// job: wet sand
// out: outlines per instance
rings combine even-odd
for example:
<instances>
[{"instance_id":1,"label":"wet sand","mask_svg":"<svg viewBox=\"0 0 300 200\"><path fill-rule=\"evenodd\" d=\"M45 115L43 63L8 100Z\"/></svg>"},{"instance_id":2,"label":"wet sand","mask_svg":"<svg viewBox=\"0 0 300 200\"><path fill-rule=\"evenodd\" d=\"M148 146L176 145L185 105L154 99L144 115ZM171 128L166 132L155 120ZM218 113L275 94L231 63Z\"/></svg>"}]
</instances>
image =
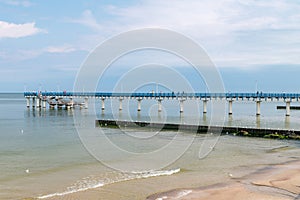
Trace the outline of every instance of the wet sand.
<instances>
[{"instance_id":1,"label":"wet sand","mask_svg":"<svg viewBox=\"0 0 300 200\"><path fill-rule=\"evenodd\" d=\"M131 179L126 181L122 181L122 176L113 178L115 174L106 173L97 178L94 174L99 174L98 171L90 172L98 182L110 178L117 181L96 188L67 194L61 196L57 195L46 199L52 200L77 199L89 199L93 200L100 199L113 200L117 199L130 200L136 200L147 199L151 200L176 199L234 199L296 199L300 191L300 164L299 149L283 141L270 140L253 138L243 138L227 136L220 138L219 144L215 147L213 152L205 159L196 159L199 152L200 137L190 148L184 155L169 168L174 169L180 167L180 172L167 176L160 176L147 178ZM36 197L54 193L68 191L68 188L64 187L60 190L54 190L50 187L48 191L34 195Z\"/></svg>"},{"instance_id":2,"label":"wet sand","mask_svg":"<svg viewBox=\"0 0 300 200\"><path fill-rule=\"evenodd\" d=\"M227 183L217 184L205 187L184 189L178 189L152 195L147 198L147 200L179 199L192 200L200 200L204 199L217 200L241 200L239 199L248 200L258 199L271 200L287 200L300 198L300 161L294 161L283 164L277 165L262 169L256 172L241 178L236 178L230 174L231 180Z\"/></svg>"},{"instance_id":3,"label":"wet sand","mask_svg":"<svg viewBox=\"0 0 300 200\"><path fill-rule=\"evenodd\" d=\"M143 183L138 180L131 181L131 185L125 182L109 185L104 188L100 188L72 194L65 196L50 198L46 199L108 199L120 199L120 195L124 199L136 199L159 200L169 199L192 200L202 200L206 199L215 200L251 200L255 199L264 200L291 200L300 198L300 161L291 161L286 163L277 165L270 165L259 169L252 173L241 177L230 174L226 175L229 177L219 177L219 182L215 180L214 184L193 188L182 188L183 184L179 184L182 189L173 189L167 186L169 181L179 183L182 177L178 176L162 177L158 177L154 179L145 179ZM158 191L154 186L158 179L160 179L162 188L167 189L166 192L162 192L148 196L149 197L143 196L151 191ZM194 185L200 184L204 179L196 184Z\"/></svg>"}]
</instances>

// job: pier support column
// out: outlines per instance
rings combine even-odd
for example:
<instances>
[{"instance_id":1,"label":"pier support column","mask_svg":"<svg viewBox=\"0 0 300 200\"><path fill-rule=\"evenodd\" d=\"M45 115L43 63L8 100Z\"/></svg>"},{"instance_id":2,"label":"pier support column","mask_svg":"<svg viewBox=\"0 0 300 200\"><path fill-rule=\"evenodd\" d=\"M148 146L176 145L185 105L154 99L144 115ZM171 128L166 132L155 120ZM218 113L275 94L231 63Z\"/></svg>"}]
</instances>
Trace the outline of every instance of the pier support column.
<instances>
[{"instance_id":1,"label":"pier support column","mask_svg":"<svg viewBox=\"0 0 300 200\"><path fill-rule=\"evenodd\" d=\"M74 106L74 102L73 98L70 98L70 108L73 108Z\"/></svg>"},{"instance_id":2,"label":"pier support column","mask_svg":"<svg viewBox=\"0 0 300 200\"><path fill-rule=\"evenodd\" d=\"M261 113L260 104L261 106L261 102L262 101L258 100L256 102L256 114L258 117Z\"/></svg>"},{"instance_id":3,"label":"pier support column","mask_svg":"<svg viewBox=\"0 0 300 200\"><path fill-rule=\"evenodd\" d=\"M105 98L102 98L101 100L102 104L101 109L104 110L105 110Z\"/></svg>"},{"instance_id":4,"label":"pier support column","mask_svg":"<svg viewBox=\"0 0 300 200\"><path fill-rule=\"evenodd\" d=\"M46 100L42 100L42 107L45 108L46 108Z\"/></svg>"},{"instance_id":5,"label":"pier support column","mask_svg":"<svg viewBox=\"0 0 300 200\"><path fill-rule=\"evenodd\" d=\"M30 106L30 97L26 97L27 103L27 108L31 107Z\"/></svg>"},{"instance_id":6,"label":"pier support column","mask_svg":"<svg viewBox=\"0 0 300 200\"><path fill-rule=\"evenodd\" d=\"M119 111L123 110L122 109L122 104L123 98L120 98L119 101Z\"/></svg>"},{"instance_id":7,"label":"pier support column","mask_svg":"<svg viewBox=\"0 0 300 200\"><path fill-rule=\"evenodd\" d=\"M40 108L41 106L41 99L39 98L37 98L37 103L36 101L37 105L36 104L37 108Z\"/></svg>"},{"instance_id":8,"label":"pier support column","mask_svg":"<svg viewBox=\"0 0 300 200\"><path fill-rule=\"evenodd\" d=\"M162 110L162 100L160 98L158 101L158 112L161 112Z\"/></svg>"},{"instance_id":9,"label":"pier support column","mask_svg":"<svg viewBox=\"0 0 300 200\"><path fill-rule=\"evenodd\" d=\"M203 100L203 113L206 114L207 112L207 104L208 100Z\"/></svg>"},{"instance_id":10,"label":"pier support column","mask_svg":"<svg viewBox=\"0 0 300 200\"><path fill-rule=\"evenodd\" d=\"M233 100L230 100L228 101L229 105L228 111L229 113L227 114L232 115L233 113L232 109L233 101Z\"/></svg>"},{"instance_id":11,"label":"pier support column","mask_svg":"<svg viewBox=\"0 0 300 200\"><path fill-rule=\"evenodd\" d=\"M86 97L84 101L85 109L88 109L88 98Z\"/></svg>"},{"instance_id":12,"label":"pier support column","mask_svg":"<svg viewBox=\"0 0 300 200\"><path fill-rule=\"evenodd\" d=\"M183 105L184 100L182 98L180 101L180 113L183 113L184 111L184 103Z\"/></svg>"},{"instance_id":13,"label":"pier support column","mask_svg":"<svg viewBox=\"0 0 300 200\"><path fill-rule=\"evenodd\" d=\"M38 109L39 105L39 98L37 98L36 101L36 106Z\"/></svg>"},{"instance_id":14,"label":"pier support column","mask_svg":"<svg viewBox=\"0 0 300 200\"><path fill-rule=\"evenodd\" d=\"M34 96L32 99L32 107L35 108L36 104L36 98Z\"/></svg>"},{"instance_id":15,"label":"pier support column","mask_svg":"<svg viewBox=\"0 0 300 200\"><path fill-rule=\"evenodd\" d=\"M142 99L137 99L138 101L138 106L137 111L141 111L141 103Z\"/></svg>"},{"instance_id":16,"label":"pier support column","mask_svg":"<svg viewBox=\"0 0 300 200\"><path fill-rule=\"evenodd\" d=\"M288 99L286 102L286 116L290 116L290 102Z\"/></svg>"}]
</instances>

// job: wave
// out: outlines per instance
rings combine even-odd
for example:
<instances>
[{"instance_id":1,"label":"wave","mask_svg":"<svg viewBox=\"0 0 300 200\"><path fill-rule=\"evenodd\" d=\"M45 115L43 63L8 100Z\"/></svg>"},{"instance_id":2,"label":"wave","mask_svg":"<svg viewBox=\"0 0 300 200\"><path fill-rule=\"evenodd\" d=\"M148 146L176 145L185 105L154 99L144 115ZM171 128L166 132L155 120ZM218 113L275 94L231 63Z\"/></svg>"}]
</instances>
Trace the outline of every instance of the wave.
<instances>
[{"instance_id":1,"label":"wave","mask_svg":"<svg viewBox=\"0 0 300 200\"><path fill-rule=\"evenodd\" d=\"M101 187L105 185L121 182L126 181L137 179L147 178L161 176L166 176L181 172L179 167L178 169L166 170L157 171L153 170L147 171L133 171L130 173L122 173L122 177L118 177L118 178L114 180L114 179L109 180L105 179L105 181L101 180L95 181L97 180L84 180L80 181L74 186L67 188L67 190L63 192L55 193L44 195L37 197L37 199L45 199L57 196L63 196L74 193L79 192L80 192Z\"/></svg>"},{"instance_id":2,"label":"wave","mask_svg":"<svg viewBox=\"0 0 300 200\"><path fill-rule=\"evenodd\" d=\"M134 171L130 172L133 174L135 174L139 175L138 178L143 178L154 177L159 176L170 175L180 172L180 168L177 169L171 170L170 170L154 171L154 170L138 172Z\"/></svg>"},{"instance_id":3,"label":"wave","mask_svg":"<svg viewBox=\"0 0 300 200\"><path fill-rule=\"evenodd\" d=\"M86 190L98 188L103 186L105 184L99 183L98 184L92 185L87 187L81 188L70 190L65 191L60 193L54 193L37 197L39 199L44 199L57 196L62 196L70 194L77 192L79 192L86 191Z\"/></svg>"}]
</instances>

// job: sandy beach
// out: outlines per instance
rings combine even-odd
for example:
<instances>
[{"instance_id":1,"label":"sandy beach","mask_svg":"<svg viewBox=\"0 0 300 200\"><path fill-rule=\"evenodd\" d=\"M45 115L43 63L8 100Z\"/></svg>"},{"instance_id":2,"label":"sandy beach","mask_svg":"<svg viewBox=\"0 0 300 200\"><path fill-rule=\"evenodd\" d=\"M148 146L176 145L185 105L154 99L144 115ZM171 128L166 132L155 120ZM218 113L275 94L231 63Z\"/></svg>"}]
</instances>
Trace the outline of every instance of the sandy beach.
<instances>
[{"instance_id":1,"label":"sandy beach","mask_svg":"<svg viewBox=\"0 0 300 200\"><path fill-rule=\"evenodd\" d=\"M221 179L225 181L211 185L192 188L170 189L172 190L151 195L146 198L148 200L166 200L164 199L173 200L202 200L206 199L215 200L251 200L255 199L264 200L287 200L298 199L300 196L300 161L293 161L282 164L265 167L243 177L236 178L232 174L228 174L229 178ZM147 193L148 189L154 189L151 183L151 179L148 179L149 183L140 185L143 186L139 188L140 182L139 180L134 181L129 185L124 182L120 184L124 186L110 185L104 188L93 189L64 196L56 196L52 198L46 198L49 199L106 199L107 196L111 199L119 199L121 193L125 192L117 189L122 188L127 191L131 191L131 195L127 197L123 196L126 199L133 195L135 199L145 199L145 196L137 193L137 189L143 193ZM162 185L165 187L167 183L165 178L161 177ZM173 179L170 177L169 181L179 181Z\"/></svg>"},{"instance_id":2,"label":"sandy beach","mask_svg":"<svg viewBox=\"0 0 300 200\"><path fill-rule=\"evenodd\" d=\"M162 193L149 196L147 199L152 200L175 199L196 200L208 199L213 200L238 200L242 199L247 200L259 199L270 200L283 200L298 199L300 196L300 161L294 161L283 164L271 166L269 169L262 169L256 172L241 178L236 178L230 174L232 180L227 183L217 184L205 187L178 189Z\"/></svg>"},{"instance_id":3,"label":"sandy beach","mask_svg":"<svg viewBox=\"0 0 300 200\"><path fill-rule=\"evenodd\" d=\"M300 166L299 149L289 141L271 140L263 139L226 136L220 138L219 142L212 153L204 160L195 159L198 152L198 148L202 138L200 136L185 154L171 166L171 170L180 166L180 171L171 175L142 178L135 178L125 179L125 174L107 171L102 177L96 177L96 174L102 173L96 170L94 173L87 169L89 173L94 174L94 178L89 180L94 180L98 183L103 183L103 185L95 188L83 190L79 187L80 190L73 192L64 187L58 190L49 189L49 191L41 193L38 191L34 197L48 196L47 200L70 199L87 199L96 200L100 199L111 200L119 199L126 200L138 200L145 199L152 200L175 199L184 199L188 200L197 199L210 199L214 200L225 199L235 200L246 199L264 199L268 200L279 199L297 199L300 189ZM102 181L111 176L111 181L106 183Z\"/></svg>"}]
</instances>

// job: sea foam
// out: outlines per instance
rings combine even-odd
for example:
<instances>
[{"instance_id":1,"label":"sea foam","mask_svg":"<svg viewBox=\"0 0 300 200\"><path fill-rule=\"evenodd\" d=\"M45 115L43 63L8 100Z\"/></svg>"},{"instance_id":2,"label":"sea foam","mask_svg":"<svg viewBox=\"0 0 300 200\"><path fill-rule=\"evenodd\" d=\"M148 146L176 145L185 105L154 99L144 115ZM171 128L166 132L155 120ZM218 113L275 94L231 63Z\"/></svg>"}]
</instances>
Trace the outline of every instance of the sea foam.
<instances>
[{"instance_id":1,"label":"sea foam","mask_svg":"<svg viewBox=\"0 0 300 200\"><path fill-rule=\"evenodd\" d=\"M86 187L80 188L69 190L59 193L54 193L50 194L37 197L39 199L44 199L57 196L62 196L70 194L77 192L80 192L85 191L89 189L93 189L98 188L103 186L105 184L99 183L98 184L92 185Z\"/></svg>"},{"instance_id":2,"label":"sea foam","mask_svg":"<svg viewBox=\"0 0 300 200\"><path fill-rule=\"evenodd\" d=\"M65 191L64 192L60 192L44 195L37 197L39 199L45 199L57 196L63 196L74 193L79 192L80 192L101 187L105 185L121 182L126 181L137 179L147 178L161 176L166 176L181 172L179 167L178 169L166 170L154 171L156 170L144 171L133 171L130 173L123 173L123 177L119 177L118 179L112 179L108 181L98 180L99 181L92 180L94 181L89 181L85 180L81 181L74 186L70 187Z\"/></svg>"}]
</instances>

